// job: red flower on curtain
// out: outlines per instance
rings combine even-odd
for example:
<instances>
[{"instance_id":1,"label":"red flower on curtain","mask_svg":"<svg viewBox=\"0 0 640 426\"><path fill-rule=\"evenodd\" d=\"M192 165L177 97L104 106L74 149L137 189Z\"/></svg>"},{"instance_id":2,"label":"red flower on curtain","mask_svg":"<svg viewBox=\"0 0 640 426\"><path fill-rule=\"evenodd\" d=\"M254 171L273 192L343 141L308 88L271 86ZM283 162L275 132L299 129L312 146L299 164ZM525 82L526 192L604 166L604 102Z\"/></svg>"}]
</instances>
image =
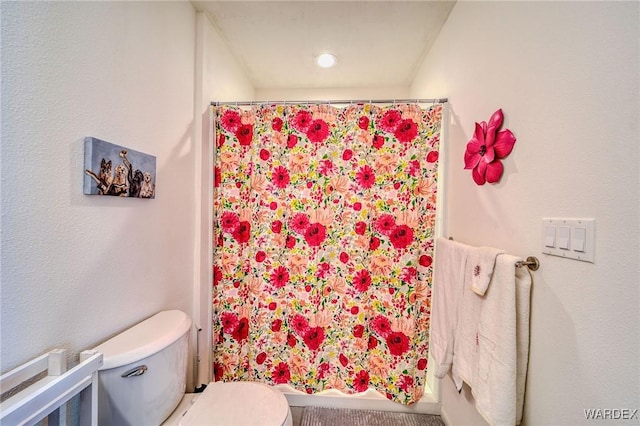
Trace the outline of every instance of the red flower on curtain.
<instances>
[{"instance_id":1,"label":"red flower on curtain","mask_svg":"<svg viewBox=\"0 0 640 426\"><path fill-rule=\"evenodd\" d=\"M250 146L253 136L253 126L249 125L243 124L237 130L235 134L238 139L241 146Z\"/></svg>"},{"instance_id":2,"label":"red flower on curtain","mask_svg":"<svg viewBox=\"0 0 640 426\"><path fill-rule=\"evenodd\" d=\"M372 146L376 149L378 150L384 146L385 140L383 136L379 135L375 135L373 138Z\"/></svg>"},{"instance_id":3,"label":"red flower on curtain","mask_svg":"<svg viewBox=\"0 0 640 426\"><path fill-rule=\"evenodd\" d=\"M312 350L317 350L323 342L324 338L324 329L321 327L314 327L307 330L303 337L305 344Z\"/></svg>"},{"instance_id":4,"label":"red flower on curtain","mask_svg":"<svg viewBox=\"0 0 640 426\"><path fill-rule=\"evenodd\" d=\"M318 223L310 223L304 232L304 236L305 240L309 246L316 247L320 245L325 240L326 236L326 228L322 224Z\"/></svg>"},{"instance_id":5,"label":"red flower on curtain","mask_svg":"<svg viewBox=\"0 0 640 426\"><path fill-rule=\"evenodd\" d=\"M406 143L410 142L416 138L418 134L418 128L416 124L412 119L406 119L401 121L394 131L395 137L401 142Z\"/></svg>"},{"instance_id":6,"label":"red flower on curtain","mask_svg":"<svg viewBox=\"0 0 640 426\"><path fill-rule=\"evenodd\" d=\"M251 224L247 221L240 221L238 225L232 232L233 237L237 242L241 244L249 242L251 231Z\"/></svg>"},{"instance_id":7,"label":"red flower on curtain","mask_svg":"<svg viewBox=\"0 0 640 426\"><path fill-rule=\"evenodd\" d=\"M369 373L365 370L360 370L357 374L354 381L354 387L357 392L364 392L368 389L370 378Z\"/></svg>"},{"instance_id":8,"label":"red flower on curtain","mask_svg":"<svg viewBox=\"0 0 640 426\"><path fill-rule=\"evenodd\" d=\"M283 120L279 117L275 117L272 121L272 129L277 132L279 132L282 130L283 126Z\"/></svg>"},{"instance_id":9,"label":"red flower on curtain","mask_svg":"<svg viewBox=\"0 0 640 426\"><path fill-rule=\"evenodd\" d=\"M412 229L406 225L401 225L394 228L389 235L389 238L394 248L399 249L404 249L408 247L413 241L414 237L414 233Z\"/></svg>"},{"instance_id":10,"label":"red flower on curtain","mask_svg":"<svg viewBox=\"0 0 640 426\"><path fill-rule=\"evenodd\" d=\"M232 332L232 336L236 341L240 342L244 340L248 337L249 329L248 318L241 318L235 328Z\"/></svg>"},{"instance_id":11,"label":"red flower on curtain","mask_svg":"<svg viewBox=\"0 0 640 426\"><path fill-rule=\"evenodd\" d=\"M396 356L400 356L409 350L409 346L410 342L408 337L404 333L400 332L392 332L387 335L386 339L387 345L391 354Z\"/></svg>"},{"instance_id":12,"label":"red flower on curtain","mask_svg":"<svg viewBox=\"0 0 640 426\"><path fill-rule=\"evenodd\" d=\"M285 384L289 382L290 378L290 369L288 363L280 362L275 368L272 373L272 377L275 384Z\"/></svg>"},{"instance_id":13,"label":"red flower on curtain","mask_svg":"<svg viewBox=\"0 0 640 426\"><path fill-rule=\"evenodd\" d=\"M510 154L516 141L515 135L508 129L498 131L503 122L503 114L501 109L499 109L491 115L488 125L484 120L480 123L475 122L475 130L473 138L468 142L464 157L465 163L465 169L472 169L472 175L474 182L478 185L483 185L487 182L492 183L496 183L501 179L504 168L501 160Z\"/></svg>"}]
</instances>

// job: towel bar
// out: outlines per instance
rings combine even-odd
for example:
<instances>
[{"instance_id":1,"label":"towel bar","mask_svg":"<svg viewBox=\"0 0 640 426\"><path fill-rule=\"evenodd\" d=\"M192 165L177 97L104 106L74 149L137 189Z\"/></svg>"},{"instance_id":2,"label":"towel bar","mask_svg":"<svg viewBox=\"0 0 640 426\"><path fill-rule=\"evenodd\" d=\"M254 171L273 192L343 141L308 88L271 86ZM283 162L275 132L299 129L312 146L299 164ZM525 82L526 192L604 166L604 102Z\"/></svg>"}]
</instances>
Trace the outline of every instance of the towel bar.
<instances>
[{"instance_id":1,"label":"towel bar","mask_svg":"<svg viewBox=\"0 0 640 426\"><path fill-rule=\"evenodd\" d=\"M537 271L539 269L540 265L540 261L534 256L528 256L525 261L520 261L516 262L515 266L517 267L521 267L525 266L529 268L529 270L533 271ZM448 237L449 240L454 240L453 237Z\"/></svg>"}]
</instances>

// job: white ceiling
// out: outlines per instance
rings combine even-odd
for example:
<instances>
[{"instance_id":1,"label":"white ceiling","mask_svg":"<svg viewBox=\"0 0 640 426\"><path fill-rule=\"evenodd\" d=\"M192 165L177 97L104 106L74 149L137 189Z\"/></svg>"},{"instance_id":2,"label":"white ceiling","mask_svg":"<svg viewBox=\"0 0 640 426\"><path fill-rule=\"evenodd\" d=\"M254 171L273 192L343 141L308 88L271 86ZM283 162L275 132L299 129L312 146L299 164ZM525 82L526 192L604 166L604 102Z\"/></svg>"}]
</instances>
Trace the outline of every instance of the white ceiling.
<instances>
[{"instance_id":1,"label":"white ceiling","mask_svg":"<svg viewBox=\"0 0 640 426\"><path fill-rule=\"evenodd\" d=\"M257 89L269 89L382 87L409 86L425 55L432 45L455 3L453 0L443 1L332 1L326 0L304 1L191 1L197 10L206 12L246 71L246 75ZM338 65L331 69L319 69L314 62L314 57L323 52L333 52L338 58Z\"/></svg>"}]
</instances>

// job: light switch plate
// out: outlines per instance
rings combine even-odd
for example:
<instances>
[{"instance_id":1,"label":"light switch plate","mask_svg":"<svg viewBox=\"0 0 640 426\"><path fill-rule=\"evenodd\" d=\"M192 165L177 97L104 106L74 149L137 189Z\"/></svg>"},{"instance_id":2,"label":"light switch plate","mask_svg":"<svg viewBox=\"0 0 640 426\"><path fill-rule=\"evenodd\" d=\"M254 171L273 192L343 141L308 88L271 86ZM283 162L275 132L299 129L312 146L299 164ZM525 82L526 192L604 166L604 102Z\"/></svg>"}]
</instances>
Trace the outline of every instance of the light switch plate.
<instances>
[{"instance_id":1,"label":"light switch plate","mask_svg":"<svg viewBox=\"0 0 640 426\"><path fill-rule=\"evenodd\" d=\"M595 219L591 218L584 219L568 218L543 218L542 221L541 243L542 253L582 261L594 263L595 244ZM553 245L549 247L550 235L555 235L555 240Z\"/></svg>"}]
</instances>

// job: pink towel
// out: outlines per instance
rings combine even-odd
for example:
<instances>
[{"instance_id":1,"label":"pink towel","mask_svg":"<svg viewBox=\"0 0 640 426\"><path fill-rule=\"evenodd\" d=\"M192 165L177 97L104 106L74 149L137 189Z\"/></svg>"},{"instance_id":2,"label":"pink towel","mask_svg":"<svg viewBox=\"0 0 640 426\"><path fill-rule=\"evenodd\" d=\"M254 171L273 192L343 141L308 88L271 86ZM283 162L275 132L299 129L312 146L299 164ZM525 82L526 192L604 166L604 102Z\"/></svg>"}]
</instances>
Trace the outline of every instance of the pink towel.
<instances>
[{"instance_id":1,"label":"pink towel","mask_svg":"<svg viewBox=\"0 0 640 426\"><path fill-rule=\"evenodd\" d=\"M470 247L461 243L443 238L438 238L436 242L436 248L434 264L434 274L432 302L430 345L430 353L436 364L435 374L436 378L443 378L450 369L453 361L454 337L458 314L458 305L463 285L464 272L466 263L467 253Z\"/></svg>"}]
</instances>

